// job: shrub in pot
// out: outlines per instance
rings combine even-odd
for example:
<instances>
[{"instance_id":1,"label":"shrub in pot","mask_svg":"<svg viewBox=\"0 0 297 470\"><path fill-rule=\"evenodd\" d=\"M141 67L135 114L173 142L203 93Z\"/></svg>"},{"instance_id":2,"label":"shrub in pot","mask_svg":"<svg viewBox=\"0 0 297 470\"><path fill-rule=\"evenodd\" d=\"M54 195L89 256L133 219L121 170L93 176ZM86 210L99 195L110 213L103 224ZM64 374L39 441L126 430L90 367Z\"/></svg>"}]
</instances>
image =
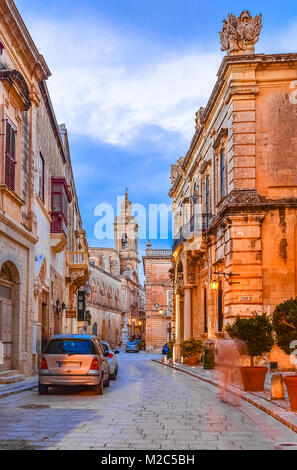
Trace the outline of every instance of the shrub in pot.
<instances>
[{"instance_id":1,"label":"shrub in pot","mask_svg":"<svg viewBox=\"0 0 297 470\"><path fill-rule=\"evenodd\" d=\"M188 364L191 365L196 365L199 355L201 358L201 354L203 351L203 346L202 341L194 339L195 338L190 338L189 340L185 340L181 345L181 356L188 359Z\"/></svg>"},{"instance_id":2,"label":"shrub in pot","mask_svg":"<svg viewBox=\"0 0 297 470\"><path fill-rule=\"evenodd\" d=\"M146 348L146 344L145 340L142 339L139 344L139 346L141 350L145 350Z\"/></svg>"},{"instance_id":3,"label":"shrub in pot","mask_svg":"<svg viewBox=\"0 0 297 470\"><path fill-rule=\"evenodd\" d=\"M224 328L231 338L234 338L245 342L250 360L250 367L240 367L244 389L244 390L251 391L263 391L264 387L265 379L268 368L266 367L255 367L254 358L270 352L270 351L274 344L272 324L269 317L265 314L260 314L254 313L252 317L248 318L242 318L238 316L232 325L228 324Z\"/></svg>"},{"instance_id":4,"label":"shrub in pot","mask_svg":"<svg viewBox=\"0 0 297 470\"><path fill-rule=\"evenodd\" d=\"M203 367L206 370L214 370L215 368L215 358L214 345L212 344L205 344L204 347Z\"/></svg>"},{"instance_id":5,"label":"shrub in pot","mask_svg":"<svg viewBox=\"0 0 297 470\"><path fill-rule=\"evenodd\" d=\"M297 298L285 301L277 306L272 315L273 328L275 333L276 343L286 354L290 355L297 346ZM288 392L291 408L293 411L297 411L297 374L289 376L285 376L284 381Z\"/></svg>"}]
</instances>

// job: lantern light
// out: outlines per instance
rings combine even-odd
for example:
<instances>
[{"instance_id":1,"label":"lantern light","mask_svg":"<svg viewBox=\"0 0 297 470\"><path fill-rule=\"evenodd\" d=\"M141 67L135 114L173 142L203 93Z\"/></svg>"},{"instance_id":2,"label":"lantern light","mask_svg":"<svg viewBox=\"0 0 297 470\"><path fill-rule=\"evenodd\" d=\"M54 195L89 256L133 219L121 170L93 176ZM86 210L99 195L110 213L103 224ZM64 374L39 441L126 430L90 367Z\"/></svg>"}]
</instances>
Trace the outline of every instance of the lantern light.
<instances>
[{"instance_id":1,"label":"lantern light","mask_svg":"<svg viewBox=\"0 0 297 470\"><path fill-rule=\"evenodd\" d=\"M216 279L214 282L213 280L210 284L211 290L216 291L219 289L219 283Z\"/></svg>"}]
</instances>

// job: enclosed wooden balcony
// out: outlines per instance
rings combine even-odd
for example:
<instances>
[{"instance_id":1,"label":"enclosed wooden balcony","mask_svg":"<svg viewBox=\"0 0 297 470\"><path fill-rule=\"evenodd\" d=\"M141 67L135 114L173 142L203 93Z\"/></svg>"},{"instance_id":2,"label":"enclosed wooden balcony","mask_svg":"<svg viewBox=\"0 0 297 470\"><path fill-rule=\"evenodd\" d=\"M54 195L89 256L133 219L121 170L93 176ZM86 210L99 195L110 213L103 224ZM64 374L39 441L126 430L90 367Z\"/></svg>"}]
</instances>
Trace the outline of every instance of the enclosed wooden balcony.
<instances>
[{"instance_id":1,"label":"enclosed wooden balcony","mask_svg":"<svg viewBox=\"0 0 297 470\"><path fill-rule=\"evenodd\" d=\"M69 269L88 269L89 263L89 257L88 252L69 252L68 255L68 263Z\"/></svg>"}]
</instances>

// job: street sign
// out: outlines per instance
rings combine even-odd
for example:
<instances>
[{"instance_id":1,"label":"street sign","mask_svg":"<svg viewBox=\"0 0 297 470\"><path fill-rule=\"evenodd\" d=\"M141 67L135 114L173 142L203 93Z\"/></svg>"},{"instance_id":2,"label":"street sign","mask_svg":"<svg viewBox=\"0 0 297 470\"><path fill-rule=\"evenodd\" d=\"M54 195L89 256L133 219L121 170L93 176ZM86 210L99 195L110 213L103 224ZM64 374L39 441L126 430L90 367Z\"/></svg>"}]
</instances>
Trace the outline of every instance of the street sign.
<instances>
[{"instance_id":1,"label":"street sign","mask_svg":"<svg viewBox=\"0 0 297 470\"><path fill-rule=\"evenodd\" d=\"M73 319L77 318L77 309L75 308L70 308L72 309L67 309L66 312L66 318Z\"/></svg>"},{"instance_id":2,"label":"street sign","mask_svg":"<svg viewBox=\"0 0 297 470\"><path fill-rule=\"evenodd\" d=\"M78 291L78 305L77 320L80 322L84 322L85 320L85 309L86 305L85 298L86 292L84 291Z\"/></svg>"}]
</instances>

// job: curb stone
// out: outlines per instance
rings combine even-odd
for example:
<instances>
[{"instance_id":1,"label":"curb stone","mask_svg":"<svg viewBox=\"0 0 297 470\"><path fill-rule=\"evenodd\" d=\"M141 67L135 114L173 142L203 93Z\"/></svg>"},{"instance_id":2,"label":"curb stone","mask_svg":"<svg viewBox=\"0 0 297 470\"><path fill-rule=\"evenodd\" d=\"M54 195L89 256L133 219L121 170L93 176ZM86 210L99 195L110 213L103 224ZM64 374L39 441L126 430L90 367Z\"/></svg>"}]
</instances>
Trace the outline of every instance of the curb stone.
<instances>
[{"instance_id":1,"label":"curb stone","mask_svg":"<svg viewBox=\"0 0 297 470\"><path fill-rule=\"evenodd\" d=\"M20 383L5 387L4 386L2 390L0 387L0 399L4 398L27 391L33 390L37 388L38 386L38 380L36 379L37 380L32 380L26 383L20 384Z\"/></svg>"}]
</instances>

